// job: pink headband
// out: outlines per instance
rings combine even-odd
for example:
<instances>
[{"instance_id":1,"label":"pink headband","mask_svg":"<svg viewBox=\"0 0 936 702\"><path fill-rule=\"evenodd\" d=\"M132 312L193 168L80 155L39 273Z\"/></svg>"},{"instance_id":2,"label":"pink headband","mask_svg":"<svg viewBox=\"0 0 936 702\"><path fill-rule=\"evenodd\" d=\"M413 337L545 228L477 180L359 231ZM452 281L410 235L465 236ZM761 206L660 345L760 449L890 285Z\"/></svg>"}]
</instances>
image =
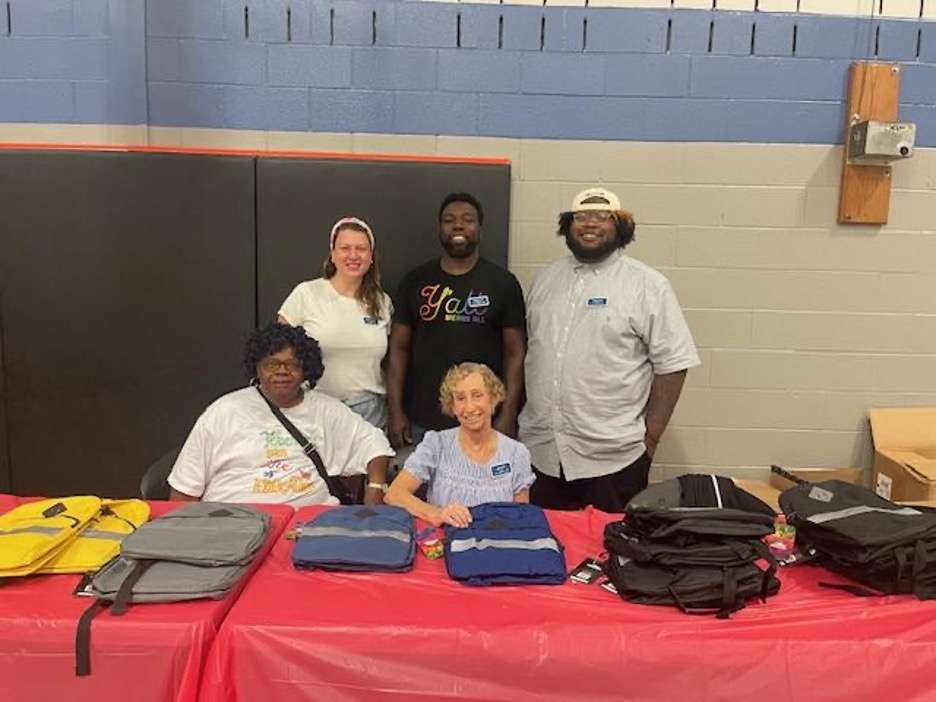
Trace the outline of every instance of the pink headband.
<instances>
[{"instance_id":1,"label":"pink headband","mask_svg":"<svg viewBox=\"0 0 936 702\"><path fill-rule=\"evenodd\" d=\"M368 236L372 251L375 251L375 240L374 235L369 225L361 219L349 216L340 219L335 223L331 230L330 237L330 249L334 249L336 236L342 227L349 224L353 224L358 226L363 229Z\"/></svg>"}]
</instances>

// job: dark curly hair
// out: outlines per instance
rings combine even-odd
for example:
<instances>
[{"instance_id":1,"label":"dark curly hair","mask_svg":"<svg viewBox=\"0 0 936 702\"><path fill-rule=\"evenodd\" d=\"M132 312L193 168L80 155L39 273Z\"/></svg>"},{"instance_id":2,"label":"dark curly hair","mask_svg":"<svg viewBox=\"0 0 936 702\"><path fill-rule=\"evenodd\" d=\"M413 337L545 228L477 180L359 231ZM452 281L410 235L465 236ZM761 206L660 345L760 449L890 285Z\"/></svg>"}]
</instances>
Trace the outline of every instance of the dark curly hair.
<instances>
[{"instance_id":1,"label":"dark curly hair","mask_svg":"<svg viewBox=\"0 0 936 702\"><path fill-rule=\"evenodd\" d=\"M484 214L482 206L479 200L471 194L466 192L453 192L445 196L439 208L438 215L438 221L441 223L444 211L447 206L455 202L463 202L469 204L476 210L478 218L478 224L483 226L484 218Z\"/></svg>"},{"instance_id":2,"label":"dark curly hair","mask_svg":"<svg viewBox=\"0 0 936 702\"><path fill-rule=\"evenodd\" d=\"M245 344L244 357L244 368L248 378L252 379L256 377L256 367L258 362L268 356L290 348L302 364L304 378L309 384L310 388L314 387L324 372L321 350L317 341L313 338L308 336L302 327L273 322L253 332Z\"/></svg>"},{"instance_id":3,"label":"dark curly hair","mask_svg":"<svg viewBox=\"0 0 936 702\"><path fill-rule=\"evenodd\" d=\"M631 213L623 210L613 212L616 224L616 235L619 248L624 248L634 240L635 236L635 223ZM558 220L558 229L557 234L563 237L567 237L573 218L573 211L560 213Z\"/></svg>"}]
</instances>

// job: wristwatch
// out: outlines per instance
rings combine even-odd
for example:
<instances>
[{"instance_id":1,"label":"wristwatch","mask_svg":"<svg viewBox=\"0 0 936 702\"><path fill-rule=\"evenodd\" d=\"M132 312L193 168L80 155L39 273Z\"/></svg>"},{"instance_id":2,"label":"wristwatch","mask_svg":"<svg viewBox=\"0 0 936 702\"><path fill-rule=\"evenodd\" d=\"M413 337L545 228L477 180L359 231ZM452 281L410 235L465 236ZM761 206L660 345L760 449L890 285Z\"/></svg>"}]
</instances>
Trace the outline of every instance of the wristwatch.
<instances>
[{"instance_id":1,"label":"wristwatch","mask_svg":"<svg viewBox=\"0 0 936 702\"><path fill-rule=\"evenodd\" d=\"M368 482L366 487L369 489L378 489L382 491L382 492L386 492L388 488L388 483Z\"/></svg>"}]
</instances>

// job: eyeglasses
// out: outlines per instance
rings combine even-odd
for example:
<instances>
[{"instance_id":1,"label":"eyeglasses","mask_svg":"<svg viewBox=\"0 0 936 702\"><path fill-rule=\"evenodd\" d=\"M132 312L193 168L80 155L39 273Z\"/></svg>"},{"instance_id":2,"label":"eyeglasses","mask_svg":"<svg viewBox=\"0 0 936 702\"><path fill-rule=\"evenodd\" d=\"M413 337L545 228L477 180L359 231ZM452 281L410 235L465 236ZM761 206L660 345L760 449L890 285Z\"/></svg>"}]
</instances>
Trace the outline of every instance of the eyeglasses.
<instances>
[{"instance_id":1,"label":"eyeglasses","mask_svg":"<svg viewBox=\"0 0 936 702\"><path fill-rule=\"evenodd\" d=\"M282 361L274 359L265 359L257 364L262 370L268 373L272 373L277 371L281 368L290 373L299 373L302 369L302 364L297 360L288 360Z\"/></svg>"},{"instance_id":2,"label":"eyeglasses","mask_svg":"<svg viewBox=\"0 0 936 702\"><path fill-rule=\"evenodd\" d=\"M596 210L592 211L585 211L573 212L572 217L573 221L580 224L585 223L591 220L600 223L608 222L612 218L612 214L610 211L602 210Z\"/></svg>"}]
</instances>

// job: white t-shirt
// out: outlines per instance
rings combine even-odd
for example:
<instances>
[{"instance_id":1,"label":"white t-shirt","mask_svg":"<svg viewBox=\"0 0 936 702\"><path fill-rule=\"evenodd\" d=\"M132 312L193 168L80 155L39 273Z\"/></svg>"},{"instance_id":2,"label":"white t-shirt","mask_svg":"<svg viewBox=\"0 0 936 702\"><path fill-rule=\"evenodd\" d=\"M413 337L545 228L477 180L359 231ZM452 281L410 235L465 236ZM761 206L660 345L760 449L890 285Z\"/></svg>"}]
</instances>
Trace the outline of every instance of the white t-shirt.
<instances>
[{"instance_id":1,"label":"white t-shirt","mask_svg":"<svg viewBox=\"0 0 936 702\"><path fill-rule=\"evenodd\" d=\"M315 388L342 401L352 399L364 392L386 394L380 363L386 354L392 306L389 297L384 292L380 317L371 317L359 300L340 295L327 279L321 278L298 284L280 307L279 314L291 324L302 327L320 344L325 371Z\"/></svg>"},{"instance_id":2,"label":"white t-shirt","mask_svg":"<svg viewBox=\"0 0 936 702\"><path fill-rule=\"evenodd\" d=\"M274 503L283 503L298 507L310 504L337 504L309 458L273 414L255 387L247 387L224 395L209 406L196 422L180 453L168 480L173 489L208 501ZM337 400L313 390L306 392L300 405L283 409L283 413L317 448L329 475L366 474L366 466L374 457L395 455L383 433L366 422Z\"/></svg>"}]
</instances>

